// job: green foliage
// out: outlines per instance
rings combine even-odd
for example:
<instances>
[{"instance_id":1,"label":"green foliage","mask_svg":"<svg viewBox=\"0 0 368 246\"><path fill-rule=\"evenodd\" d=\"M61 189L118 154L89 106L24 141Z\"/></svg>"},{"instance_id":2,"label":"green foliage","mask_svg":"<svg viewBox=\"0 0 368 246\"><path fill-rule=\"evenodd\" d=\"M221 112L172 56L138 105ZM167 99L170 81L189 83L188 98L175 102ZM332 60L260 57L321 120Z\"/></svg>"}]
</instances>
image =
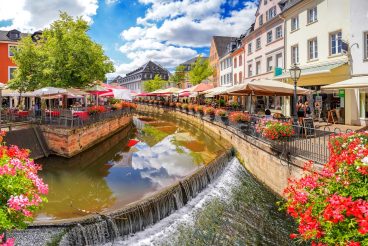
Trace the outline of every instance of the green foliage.
<instances>
[{"instance_id":1,"label":"green foliage","mask_svg":"<svg viewBox=\"0 0 368 246\"><path fill-rule=\"evenodd\" d=\"M208 59L204 60L203 59L200 55L192 67L191 71L189 73L189 80L192 85L196 85L200 83L204 80L208 78L209 76L213 75L213 69L210 67Z\"/></svg>"},{"instance_id":2,"label":"green foliage","mask_svg":"<svg viewBox=\"0 0 368 246\"><path fill-rule=\"evenodd\" d=\"M144 133L149 135L156 141L160 141L166 137L168 136L168 134L162 131L161 131L154 127L149 125L145 125L143 129L142 130Z\"/></svg>"},{"instance_id":3,"label":"green foliage","mask_svg":"<svg viewBox=\"0 0 368 246\"><path fill-rule=\"evenodd\" d=\"M145 81L143 85L144 91L149 92L156 91L154 90L162 89L167 83L167 81L162 79L160 76L161 75L155 75L154 79L153 80Z\"/></svg>"},{"instance_id":4,"label":"green foliage","mask_svg":"<svg viewBox=\"0 0 368 246\"><path fill-rule=\"evenodd\" d=\"M181 65L180 65L175 68L175 72L170 79L170 82L174 83L176 87L181 87L181 86L185 81L185 66Z\"/></svg>"},{"instance_id":5,"label":"green foliage","mask_svg":"<svg viewBox=\"0 0 368 246\"><path fill-rule=\"evenodd\" d=\"M52 23L50 27L44 30L41 38L38 42L33 42L30 36L23 38L19 43L18 48L14 50L14 55L13 60L18 67L15 73L15 78L10 81L10 87L22 91L27 91L46 86L65 87L84 87L94 81L105 79L105 74L114 71L112 63L106 55L105 57L102 47L98 44L91 40L87 33L89 29L88 23L80 17L74 19L63 11L60 15L60 19Z\"/></svg>"}]
</instances>

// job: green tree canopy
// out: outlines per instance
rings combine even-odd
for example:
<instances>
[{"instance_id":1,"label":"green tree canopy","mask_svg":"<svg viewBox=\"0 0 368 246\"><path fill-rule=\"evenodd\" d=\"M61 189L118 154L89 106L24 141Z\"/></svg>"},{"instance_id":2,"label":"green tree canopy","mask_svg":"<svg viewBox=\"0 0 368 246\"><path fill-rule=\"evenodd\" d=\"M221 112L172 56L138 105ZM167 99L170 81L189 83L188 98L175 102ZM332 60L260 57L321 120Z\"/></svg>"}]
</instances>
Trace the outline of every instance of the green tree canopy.
<instances>
[{"instance_id":1,"label":"green tree canopy","mask_svg":"<svg viewBox=\"0 0 368 246\"><path fill-rule=\"evenodd\" d=\"M88 23L80 17L74 19L66 13L62 12L59 19L51 24L50 28L44 29L41 38L35 43L30 36L21 39L18 46L14 51L14 55L13 60L18 67L10 84L10 88L26 91L46 86L62 87L66 88L71 87L84 87L96 80L105 80L105 74L114 71L112 63L104 53L102 47L98 44L91 40L87 33L89 29Z\"/></svg>"},{"instance_id":2,"label":"green tree canopy","mask_svg":"<svg viewBox=\"0 0 368 246\"><path fill-rule=\"evenodd\" d=\"M175 70L174 74L171 76L170 80L175 86L180 87L185 81L185 67L186 66L180 65L176 67Z\"/></svg>"},{"instance_id":3,"label":"green tree canopy","mask_svg":"<svg viewBox=\"0 0 368 246\"><path fill-rule=\"evenodd\" d=\"M210 67L208 59L204 60L201 56L199 56L194 64L191 69L189 73L189 80L192 85L196 85L202 82L202 81L206 79L213 74L213 69Z\"/></svg>"},{"instance_id":4,"label":"green tree canopy","mask_svg":"<svg viewBox=\"0 0 368 246\"><path fill-rule=\"evenodd\" d=\"M149 92L150 92L163 88L168 82L160 77L160 75L155 75L154 79L152 80L145 81L143 85L144 91Z\"/></svg>"}]
</instances>

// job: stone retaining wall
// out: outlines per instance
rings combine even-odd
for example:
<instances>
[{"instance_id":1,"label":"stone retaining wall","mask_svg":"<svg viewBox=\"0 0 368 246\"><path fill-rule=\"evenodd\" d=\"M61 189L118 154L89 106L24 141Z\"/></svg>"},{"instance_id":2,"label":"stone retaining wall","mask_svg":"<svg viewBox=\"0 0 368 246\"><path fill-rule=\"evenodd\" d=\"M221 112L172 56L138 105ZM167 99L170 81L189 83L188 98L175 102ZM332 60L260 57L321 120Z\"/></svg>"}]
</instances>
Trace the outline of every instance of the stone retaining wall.
<instances>
[{"instance_id":1,"label":"stone retaining wall","mask_svg":"<svg viewBox=\"0 0 368 246\"><path fill-rule=\"evenodd\" d=\"M41 125L41 129L48 145L49 149L57 155L70 158L82 152L87 149L111 136L122 129L131 124L132 117L128 116L122 116L115 118L107 119L90 125L75 129L59 128L55 126Z\"/></svg>"},{"instance_id":2,"label":"stone retaining wall","mask_svg":"<svg viewBox=\"0 0 368 246\"><path fill-rule=\"evenodd\" d=\"M269 187L273 191L282 196L284 188L286 187L288 178L301 176L303 169L303 165L307 160L297 157L290 157L289 161L284 158L280 158L280 153L275 152L270 145L249 136L244 135L242 133L217 122L211 122L192 115L173 110L168 110L161 108L144 105L139 105L137 111L140 112L153 112L169 114L175 114L177 117L196 124L201 127L203 131L210 134L213 133L219 135L231 143L238 153L240 160L248 171L253 174L256 178ZM317 168L322 168L319 164Z\"/></svg>"}]
</instances>

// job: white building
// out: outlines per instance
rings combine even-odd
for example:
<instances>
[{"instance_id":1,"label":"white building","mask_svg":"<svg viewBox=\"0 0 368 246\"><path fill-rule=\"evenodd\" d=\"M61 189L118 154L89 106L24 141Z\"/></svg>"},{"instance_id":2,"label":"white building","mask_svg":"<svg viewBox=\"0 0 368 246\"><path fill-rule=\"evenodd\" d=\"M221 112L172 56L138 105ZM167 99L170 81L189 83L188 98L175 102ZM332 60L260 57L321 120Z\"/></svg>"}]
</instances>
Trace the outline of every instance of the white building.
<instances>
[{"instance_id":1,"label":"white building","mask_svg":"<svg viewBox=\"0 0 368 246\"><path fill-rule=\"evenodd\" d=\"M233 70L232 57L230 52L227 52L224 56L220 58L220 86L223 87L232 86L233 84Z\"/></svg>"}]
</instances>

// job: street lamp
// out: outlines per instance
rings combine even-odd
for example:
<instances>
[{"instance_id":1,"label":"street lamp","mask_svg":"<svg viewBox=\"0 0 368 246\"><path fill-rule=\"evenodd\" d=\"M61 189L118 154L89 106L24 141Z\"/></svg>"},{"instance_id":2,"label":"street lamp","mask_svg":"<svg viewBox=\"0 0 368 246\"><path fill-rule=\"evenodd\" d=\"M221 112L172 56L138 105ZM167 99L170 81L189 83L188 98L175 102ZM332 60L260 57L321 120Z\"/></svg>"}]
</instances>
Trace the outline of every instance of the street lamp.
<instances>
[{"instance_id":1,"label":"street lamp","mask_svg":"<svg viewBox=\"0 0 368 246\"><path fill-rule=\"evenodd\" d=\"M298 64L294 64L289 70L290 74L290 77L293 79L294 83L294 101L293 99L294 107L294 124L297 125L298 121L296 106L297 102L297 81L299 80L301 73L301 69L296 65Z\"/></svg>"}]
</instances>

